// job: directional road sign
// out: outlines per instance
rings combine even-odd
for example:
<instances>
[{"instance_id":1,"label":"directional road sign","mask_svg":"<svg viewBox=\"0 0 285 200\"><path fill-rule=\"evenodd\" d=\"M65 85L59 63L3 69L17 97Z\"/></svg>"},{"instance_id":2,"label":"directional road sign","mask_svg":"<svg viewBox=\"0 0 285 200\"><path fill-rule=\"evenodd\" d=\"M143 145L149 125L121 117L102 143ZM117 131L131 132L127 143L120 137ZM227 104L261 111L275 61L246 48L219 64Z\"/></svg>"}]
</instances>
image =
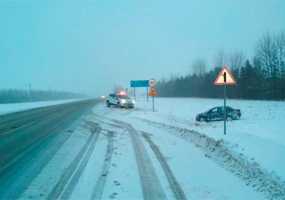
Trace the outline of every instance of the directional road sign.
<instances>
[{"instance_id":1,"label":"directional road sign","mask_svg":"<svg viewBox=\"0 0 285 200\"><path fill-rule=\"evenodd\" d=\"M149 80L131 80L130 83L130 87L149 87Z\"/></svg>"}]
</instances>

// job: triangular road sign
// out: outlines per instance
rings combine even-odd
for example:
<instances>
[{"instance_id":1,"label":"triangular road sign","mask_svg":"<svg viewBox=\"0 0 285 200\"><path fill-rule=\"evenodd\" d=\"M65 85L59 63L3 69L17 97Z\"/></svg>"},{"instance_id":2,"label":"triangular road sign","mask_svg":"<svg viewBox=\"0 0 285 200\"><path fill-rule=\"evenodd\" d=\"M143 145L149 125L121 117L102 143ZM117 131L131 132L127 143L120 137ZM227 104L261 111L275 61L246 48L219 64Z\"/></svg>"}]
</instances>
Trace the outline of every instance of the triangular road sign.
<instances>
[{"instance_id":1,"label":"triangular road sign","mask_svg":"<svg viewBox=\"0 0 285 200\"><path fill-rule=\"evenodd\" d=\"M217 77L214 83L216 85L235 85L236 83L236 82L231 72L227 66L224 66Z\"/></svg>"}]
</instances>

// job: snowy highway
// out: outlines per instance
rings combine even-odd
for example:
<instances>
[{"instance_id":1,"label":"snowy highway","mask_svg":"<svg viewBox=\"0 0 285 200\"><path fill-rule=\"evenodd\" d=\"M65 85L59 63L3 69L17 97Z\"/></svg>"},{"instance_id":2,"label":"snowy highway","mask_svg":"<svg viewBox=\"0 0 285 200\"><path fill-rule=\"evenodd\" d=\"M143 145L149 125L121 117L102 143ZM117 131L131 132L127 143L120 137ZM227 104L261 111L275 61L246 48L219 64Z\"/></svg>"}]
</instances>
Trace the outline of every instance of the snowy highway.
<instances>
[{"instance_id":1,"label":"snowy highway","mask_svg":"<svg viewBox=\"0 0 285 200\"><path fill-rule=\"evenodd\" d=\"M97 100L84 100L86 101L72 102L63 104L44 107L23 111L15 112L0 116L0 183L0 199L17 199L25 189L38 174L54 155L57 151L71 135L70 131L65 129L69 127L71 123L93 106Z\"/></svg>"},{"instance_id":2,"label":"snowy highway","mask_svg":"<svg viewBox=\"0 0 285 200\"><path fill-rule=\"evenodd\" d=\"M143 199L147 200L166 199L182 200L186 199L203 200L249 199L253 200L270 199L285 199L285 186L282 175L276 177L261 164L246 158L254 154L242 155L228 144L225 138L212 137L206 134L209 128L203 129L204 123L199 124L189 123L185 127L186 118L182 119L174 113L168 114L158 111L153 113L147 103L138 101L137 108L131 109L107 108L103 102L99 103L95 101L81 101L32 110L15 114L2 115L0 127L1 135L1 142L0 199L75 199L115 199L130 200ZM173 99L161 100L161 105L167 104L164 109L170 109ZM172 123L174 118L177 123Z\"/></svg>"}]
</instances>

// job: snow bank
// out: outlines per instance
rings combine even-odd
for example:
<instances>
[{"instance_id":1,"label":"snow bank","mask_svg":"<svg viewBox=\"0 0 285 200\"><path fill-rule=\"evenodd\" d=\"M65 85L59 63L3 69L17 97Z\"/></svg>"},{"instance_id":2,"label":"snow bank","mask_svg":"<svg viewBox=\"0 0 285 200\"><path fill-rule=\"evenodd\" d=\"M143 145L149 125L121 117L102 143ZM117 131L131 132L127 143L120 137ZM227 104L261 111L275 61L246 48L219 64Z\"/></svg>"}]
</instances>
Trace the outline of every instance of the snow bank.
<instances>
[{"instance_id":1,"label":"snow bank","mask_svg":"<svg viewBox=\"0 0 285 200\"><path fill-rule=\"evenodd\" d=\"M65 100L47 101L34 102L24 103L18 103L4 104L0 104L0 115L9 113L14 112L26 110L42 107L54 105L66 103L76 101L83 100L81 99L68 99L70 100Z\"/></svg>"},{"instance_id":2,"label":"snow bank","mask_svg":"<svg viewBox=\"0 0 285 200\"><path fill-rule=\"evenodd\" d=\"M169 130L173 134L196 145L200 149L205 153L205 156L212 160L222 167L231 172L245 181L247 185L251 186L257 191L263 193L270 199L280 199L280 200L285 198L285 182L280 179L275 173L270 173L256 162L247 158L245 155L238 153L230 149L225 145L223 140L216 140L206 135L195 132L197 131L177 127L144 119L141 120L144 121L159 128L165 128Z\"/></svg>"}]
</instances>

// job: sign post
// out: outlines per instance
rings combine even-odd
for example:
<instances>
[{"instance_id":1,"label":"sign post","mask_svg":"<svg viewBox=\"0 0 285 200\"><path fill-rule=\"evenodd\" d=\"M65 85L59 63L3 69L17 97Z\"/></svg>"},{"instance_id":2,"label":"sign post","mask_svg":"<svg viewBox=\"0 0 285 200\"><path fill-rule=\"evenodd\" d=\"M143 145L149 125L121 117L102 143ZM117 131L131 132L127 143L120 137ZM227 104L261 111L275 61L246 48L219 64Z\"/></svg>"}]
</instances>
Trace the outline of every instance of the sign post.
<instances>
[{"instance_id":1,"label":"sign post","mask_svg":"<svg viewBox=\"0 0 285 200\"><path fill-rule=\"evenodd\" d=\"M154 87L150 87L149 97L150 95L152 98L152 111L155 112L154 99L155 96L157 96L156 88Z\"/></svg>"},{"instance_id":2,"label":"sign post","mask_svg":"<svg viewBox=\"0 0 285 200\"><path fill-rule=\"evenodd\" d=\"M223 85L224 87L224 135L226 135L227 131L227 123L226 125L227 117L226 101L227 95L226 91L227 89L227 85L235 85L236 83L236 82L231 72L227 66L224 66L217 77L214 83L216 85Z\"/></svg>"},{"instance_id":3,"label":"sign post","mask_svg":"<svg viewBox=\"0 0 285 200\"><path fill-rule=\"evenodd\" d=\"M150 79L149 82L149 87L154 88L156 84L156 80L154 79ZM148 100L149 95L150 97L149 92L147 87L147 103L148 101ZM153 99L153 101L154 101L154 100ZM153 104L154 104L154 103L153 102ZM153 108L153 110L154 110L154 109Z\"/></svg>"},{"instance_id":4,"label":"sign post","mask_svg":"<svg viewBox=\"0 0 285 200\"><path fill-rule=\"evenodd\" d=\"M149 100L149 95L148 86L146 89L146 93L147 103Z\"/></svg>"},{"instance_id":5,"label":"sign post","mask_svg":"<svg viewBox=\"0 0 285 200\"><path fill-rule=\"evenodd\" d=\"M149 100L149 96L153 97L152 98L152 108L153 112L155 111L154 104L154 98L157 94L155 87L156 83L156 81L155 79L151 79L149 80L131 80L130 83L130 87L133 88L134 88L134 96L136 99L136 88L139 87L146 87L146 98L147 102ZM150 90L149 88L150 86Z\"/></svg>"},{"instance_id":6,"label":"sign post","mask_svg":"<svg viewBox=\"0 0 285 200\"><path fill-rule=\"evenodd\" d=\"M227 131L226 123L227 117L226 102L226 97L227 99L226 92L226 84L224 84L224 135L226 135L226 129ZM224 77L224 83L226 83L226 73L225 71L223 75Z\"/></svg>"},{"instance_id":7,"label":"sign post","mask_svg":"<svg viewBox=\"0 0 285 200\"><path fill-rule=\"evenodd\" d=\"M155 112L154 103L154 96L152 96L152 111Z\"/></svg>"},{"instance_id":8,"label":"sign post","mask_svg":"<svg viewBox=\"0 0 285 200\"><path fill-rule=\"evenodd\" d=\"M150 89L149 96L153 97L152 98L152 111L155 112L154 99L155 96L157 96L157 92L155 87L156 83L157 82L153 79L150 79L149 82Z\"/></svg>"}]
</instances>

